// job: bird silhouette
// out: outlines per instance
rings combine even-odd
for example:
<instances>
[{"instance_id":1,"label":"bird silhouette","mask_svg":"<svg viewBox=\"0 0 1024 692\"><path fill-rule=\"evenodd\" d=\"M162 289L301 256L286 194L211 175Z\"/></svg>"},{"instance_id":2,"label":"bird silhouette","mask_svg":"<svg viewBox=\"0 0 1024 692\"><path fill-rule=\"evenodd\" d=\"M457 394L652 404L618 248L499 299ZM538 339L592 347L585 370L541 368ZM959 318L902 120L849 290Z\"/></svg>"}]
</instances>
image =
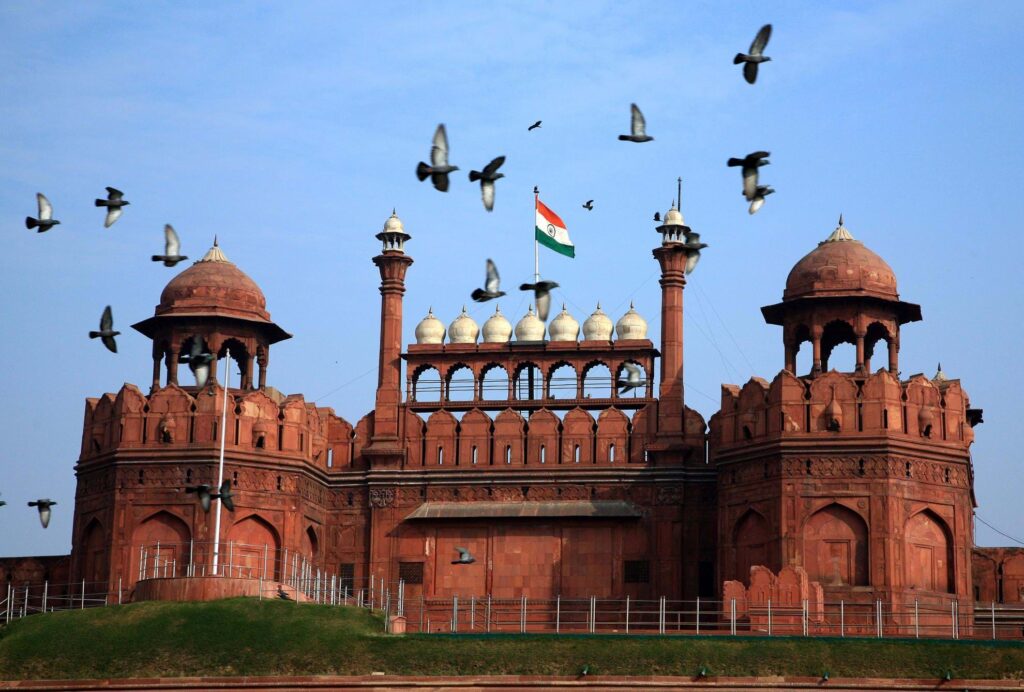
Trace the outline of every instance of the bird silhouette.
<instances>
[{"instance_id":1,"label":"bird silhouette","mask_svg":"<svg viewBox=\"0 0 1024 692\"><path fill-rule=\"evenodd\" d=\"M211 486L207 484L200 484L196 486L185 487L185 492L189 494L196 494L202 508L204 512L209 512L210 509L212 496L211 491Z\"/></svg>"},{"instance_id":2,"label":"bird silhouette","mask_svg":"<svg viewBox=\"0 0 1024 692\"><path fill-rule=\"evenodd\" d=\"M691 231L687 236L687 240L685 244L688 250L686 264L684 270L685 274L689 275L694 269L699 261L701 255L700 251L708 246L707 244L701 243L699 234Z\"/></svg>"},{"instance_id":3,"label":"bird silhouette","mask_svg":"<svg viewBox=\"0 0 1024 692\"><path fill-rule=\"evenodd\" d=\"M662 221L661 220L660 212L655 212L654 214L653 221L658 222Z\"/></svg>"},{"instance_id":4,"label":"bird silhouette","mask_svg":"<svg viewBox=\"0 0 1024 692\"><path fill-rule=\"evenodd\" d=\"M164 228L165 240L165 250L163 255L152 255L152 261L161 262L168 267L173 267L179 262L189 258L180 254L180 241L178 235L170 224L166 224Z\"/></svg>"},{"instance_id":5,"label":"bird silhouette","mask_svg":"<svg viewBox=\"0 0 1024 692\"><path fill-rule=\"evenodd\" d=\"M762 54L770 38L772 30L771 24L766 24L759 31L755 37L750 47L748 54L741 53L737 53L734 59L734 64L744 63L743 72L745 80L750 84L755 84L758 73L758 67L760 63L766 62L772 59Z\"/></svg>"},{"instance_id":6,"label":"bird silhouette","mask_svg":"<svg viewBox=\"0 0 1024 692\"><path fill-rule=\"evenodd\" d=\"M54 226L61 223L59 220L53 219L53 211L51 203L43 193L37 193L38 218L26 217L25 223L27 229L38 228L38 233L46 232Z\"/></svg>"},{"instance_id":7,"label":"bird silhouette","mask_svg":"<svg viewBox=\"0 0 1024 692\"><path fill-rule=\"evenodd\" d=\"M49 499L37 499L39 500L27 502L29 507L36 507L38 511L41 524L44 529L47 529L51 516L51 507L58 503Z\"/></svg>"},{"instance_id":8,"label":"bird silhouette","mask_svg":"<svg viewBox=\"0 0 1024 692\"><path fill-rule=\"evenodd\" d=\"M188 364L196 380L196 386L201 389L206 385L208 378L210 368L210 364L214 358L213 354L208 351L202 338L197 335L193 335L189 353L181 355L179 360Z\"/></svg>"},{"instance_id":9,"label":"bird silhouette","mask_svg":"<svg viewBox=\"0 0 1024 692\"><path fill-rule=\"evenodd\" d=\"M540 128L542 122L543 121L539 120L535 122L535 123L528 127L528 131L532 131L532 130Z\"/></svg>"},{"instance_id":10,"label":"bird silhouette","mask_svg":"<svg viewBox=\"0 0 1024 692\"><path fill-rule=\"evenodd\" d=\"M643 372L639 367L632 363L627 362L622 365L628 374L626 378L618 377L617 382L620 396L636 388L647 385L646 381L643 377Z\"/></svg>"},{"instance_id":11,"label":"bird silhouette","mask_svg":"<svg viewBox=\"0 0 1024 692\"><path fill-rule=\"evenodd\" d=\"M455 549L459 554L459 559L453 560L451 564L471 564L475 562L475 558L466 547L456 547Z\"/></svg>"},{"instance_id":12,"label":"bird silhouette","mask_svg":"<svg viewBox=\"0 0 1024 692\"><path fill-rule=\"evenodd\" d=\"M105 188L108 193L107 199L95 199L95 207L107 207L107 213L105 218L104 227L109 228L119 219L123 212L123 207L131 203L123 199L123 192L115 188L109 186Z\"/></svg>"},{"instance_id":13,"label":"bird silhouette","mask_svg":"<svg viewBox=\"0 0 1024 692\"><path fill-rule=\"evenodd\" d=\"M756 213L764 204L766 196L775 192L774 189L767 185L765 186L758 186L755 190L754 194L750 199L751 203L747 212L752 215Z\"/></svg>"},{"instance_id":14,"label":"bird silhouette","mask_svg":"<svg viewBox=\"0 0 1024 692\"><path fill-rule=\"evenodd\" d=\"M652 141L654 138L646 134L646 126L645 119L642 113L634 102L631 106L631 135L619 135L618 139L622 141L641 142Z\"/></svg>"},{"instance_id":15,"label":"bird silhouette","mask_svg":"<svg viewBox=\"0 0 1024 692\"><path fill-rule=\"evenodd\" d=\"M557 282L546 280L540 280L533 284L526 283L520 284L520 290L527 291L533 291L538 312L538 317L542 322L546 322L550 308L550 291L560 286Z\"/></svg>"},{"instance_id":16,"label":"bird silhouette","mask_svg":"<svg viewBox=\"0 0 1024 692\"><path fill-rule=\"evenodd\" d=\"M595 201L591 199L582 205L582 207L588 210L592 210L593 208L593 201Z\"/></svg>"},{"instance_id":17,"label":"bird silhouette","mask_svg":"<svg viewBox=\"0 0 1024 692\"><path fill-rule=\"evenodd\" d=\"M115 337L121 333L113 330L113 323L111 305L105 307L100 320L99 331L89 331L89 338L100 338L104 346L113 353L117 353L117 349Z\"/></svg>"},{"instance_id":18,"label":"bird silhouette","mask_svg":"<svg viewBox=\"0 0 1024 692\"><path fill-rule=\"evenodd\" d=\"M471 296L474 301L483 302L506 295L506 293L500 290L500 276L495 264L491 259L487 259L486 264L486 273L484 289L476 289L472 292Z\"/></svg>"},{"instance_id":19,"label":"bird silhouette","mask_svg":"<svg viewBox=\"0 0 1024 692\"><path fill-rule=\"evenodd\" d=\"M284 590L283 586L279 584L277 592L277 597L282 600L292 600L288 593Z\"/></svg>"},{"instance_id":20,"label":"bird silhouette","mask_svg":"<svg viewBox=\"0 0 1024 692\"><path fill-rule=\"evenodd\" d=\"M501 167L505 160L505 156L499 156L486 165L482 171L471 170L469 174L469 179L471 182L480 181L483 204L486 210L492 211L494 206L495 190L495 181L505 176L503 173L497 173L497 170Z\"/></svg>"},{"instance_id":21,"label":"bird silhouette","mask_svg":"<svg viewBox=\"0 0 1024 692\"><path fill-rule=\"evenodd\" d=\"M5 506L6 504L6 502L2 500L0 500L0 507Z\"/></svg>"},{"instance_id":22,"label":"bird silhouette","mask_svg":"<svg viewBox=\"0 0 1024 692\"><path fill-rule=\"evenodd\" d=\"M732 167L741 167L741 171L743 179L743 193L748 201L752 199L758 185L759 172L759 168L770 163L767 158L771 154L766 151L757 151L749 154L742 158L738 158L732 157L727 160L727 166Z\"/></svg>"},{"instance_id":23,"label":"bird silhouette","mask_svg":"<svg viewBox=\"0 0 1024 692\"><path fill-rule=\"evenodd\" d=\"M219 498L221 501L224 507L233 512L235 510L234 499L235 495L231 491L231 480L224 480L219 488L219 492L211 494L211 498Z\"/></svg>"},{"instance_id":24,"label":"bird silhouette","mask_svg":"<svg viewBox=\"0 0 1024 692\"><path fill-rule=\"evenodd\" d=\"M417 165L416 174L421 182L429 176L436 190L446 192L449 187L449 173L459 170L457 166L449 165L448 158L449 149L447 136L445 127L443 123L438 125L434 135L430 158L431 158L431 165L421 162Z\"/></svg>"}]
</instances>

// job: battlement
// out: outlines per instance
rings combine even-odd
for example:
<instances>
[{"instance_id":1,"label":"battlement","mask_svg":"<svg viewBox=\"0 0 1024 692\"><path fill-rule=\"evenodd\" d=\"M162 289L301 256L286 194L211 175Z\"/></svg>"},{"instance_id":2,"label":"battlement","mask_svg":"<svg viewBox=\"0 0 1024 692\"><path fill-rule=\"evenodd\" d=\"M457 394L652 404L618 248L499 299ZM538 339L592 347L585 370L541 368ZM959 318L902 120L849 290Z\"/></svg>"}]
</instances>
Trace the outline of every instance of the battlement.
<instances>
[{"instance_id":1,"label":"battlement","mask_svg":"<svg viewBox=\"0 0 1024 692\"><path fill-rule=\"evenodd\" d=\"M100 398L87 398L81 452L79 463L84 465L117 452L173 451L176 461L183 450L219 450L224 396L222 387L214 383L201 390L170 384L145 396L136 385L126 383L117 394L107 393ZM351 466L355 443L352 426L329 409L305 401L301 395L273 396L274 391L229 389L228 398L226 450L302 462L326 470Z\"/></svg>"},{"instance_id":2,"label":"battlement","mask_svg":"<svg viewBox=\"0 0 1024 692\"><path fill-rule=\"evenodd\" d=\"M977 423L981 412L970 408L970 403L958 380L932 380L918 374L901 382L887 370L880 370L870 375L847 374L831 371L814 378L796 376L783 369L771 383L755 376L743 386L723 385L721 409L711 419L711 446L722 451L767 441L812 437L818 442L831 436L845 440L856 439L858 435L921 441L966 451L974 439L973 425Z\"/></svg>"}]
</instances>

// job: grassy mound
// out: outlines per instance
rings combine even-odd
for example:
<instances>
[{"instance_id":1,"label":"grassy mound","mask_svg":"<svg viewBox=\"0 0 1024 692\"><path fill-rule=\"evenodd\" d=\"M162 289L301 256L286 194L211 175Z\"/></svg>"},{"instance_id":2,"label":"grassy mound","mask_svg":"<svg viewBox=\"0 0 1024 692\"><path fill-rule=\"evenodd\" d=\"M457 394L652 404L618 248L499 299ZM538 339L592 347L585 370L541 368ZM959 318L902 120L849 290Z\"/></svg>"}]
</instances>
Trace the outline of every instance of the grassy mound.
<instances>
[{"instance_id":1,"label":"grassy mound","mask_svg":"<svg viewBox=\"0 0 1024 692\"><path fill-rule=\"evenodd\" d=\"M29 679L270 675L367 675L374 671L410 675L501 674L576 675L585 664L593 675L693 675L704 665L712 675L818 675L827 670L832 676L937 678L947 669L960 678L1024 678L1024 643L814 638L792 638L505 635L384 635L381 617L360 609L241 599L202 603L152 602L33 616L0 628L0 680Z\"/></svg>"}]
</instances>

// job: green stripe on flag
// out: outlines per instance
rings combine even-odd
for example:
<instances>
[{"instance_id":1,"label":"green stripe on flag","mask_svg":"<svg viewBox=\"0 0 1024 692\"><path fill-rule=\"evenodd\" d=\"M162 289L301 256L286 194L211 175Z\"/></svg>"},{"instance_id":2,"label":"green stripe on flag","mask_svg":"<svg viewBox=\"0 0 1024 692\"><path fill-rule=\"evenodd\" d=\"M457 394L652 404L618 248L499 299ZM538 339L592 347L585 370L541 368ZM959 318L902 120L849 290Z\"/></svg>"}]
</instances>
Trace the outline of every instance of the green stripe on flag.
<instances>
[{"instance_id":1,"label":"green stripe on flag","mask_svg":"<svg viewBox=\"0 0 1024 692\"><path fill-rule=\"evenodd\" d=\"M571 258L575 258L574 246L568 246L557 243L553 238L539 228L535 228L535 238L540 244L559 253Z\"/></svg>"}]
</instances>

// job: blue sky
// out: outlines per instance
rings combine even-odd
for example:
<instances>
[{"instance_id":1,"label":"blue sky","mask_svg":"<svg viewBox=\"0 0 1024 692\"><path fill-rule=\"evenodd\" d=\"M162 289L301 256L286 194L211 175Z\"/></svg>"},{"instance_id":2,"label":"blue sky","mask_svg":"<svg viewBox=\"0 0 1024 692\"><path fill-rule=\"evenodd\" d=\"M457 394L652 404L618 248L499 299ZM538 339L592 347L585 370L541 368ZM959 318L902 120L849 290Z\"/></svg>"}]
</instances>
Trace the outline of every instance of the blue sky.
<instances>
[{"instance_id":1,"label":"blue sky","mask_svg":"<svg viewBox=\"0 0 1024 692\"><path fill-rule=\"evenodd\" d=\"M162 249L162 224L178 228L185 254L198 259L218 233L224 253L262 286L273 318L296 337L273 348L269 384L330 406L353 423L372 407L379 313L374 235L395 206L412 236L406 299L405 341L429 306L448 323L482 280L484 258L494 257L509 287L532 274L532 187L565 219L578 250L575 261L544 253L541 271L564 287L557 296L582 321L598 301L617 320L633 298L658 341L654 211L666 209L684 177L683 214L710 246L686 289L686 402L708 416L716 410L720 384L774 376L784 364L780 329L763 323L758 307L778 301L790 267L833 229L841 211L851 232L892 264L903 299L922 304L925 321L904 327L900 359L904 375L944 367L986 412L973 449L980 517L1024 540L1023 472L1014 438L1024 407L1016 392L1023 301L1017 237L1024 80L1015 62L1024 4L1005 2L732 3L606 2L514 3L46 3L7 1L0 9L0 220L6 244L0 256L0 303L5 320L0 385L8 402L0 423L0 555L68 552L84 398L150 379L150 346L128 325L151 315L163 286L177 272L147 260ZM412 174L439 122L446 122L457 173L449 194L439 194ZM763 178L777 190L757 216L748 216L736 172L723 163L757 148L773 152ZM730 62L766 21L774 24L768 63L753 87ZM488 215L464 173L506 154L494 212ZM116 357L85 337L108 302L123 332ZM23 228L38 190L47 193L63 225L41 236ZM108 184L123 189L132 204L108 231L92 201ZM655 141L641 146L621 142L632 100L642 106ZM60 502L45 533L24 501L46 495ZM501 308L516 320L527 300L512 290ZM981 545L1013 544L979 523ZM481 323L493 308L469 306Z\"/></svg>"}]
</instances>

